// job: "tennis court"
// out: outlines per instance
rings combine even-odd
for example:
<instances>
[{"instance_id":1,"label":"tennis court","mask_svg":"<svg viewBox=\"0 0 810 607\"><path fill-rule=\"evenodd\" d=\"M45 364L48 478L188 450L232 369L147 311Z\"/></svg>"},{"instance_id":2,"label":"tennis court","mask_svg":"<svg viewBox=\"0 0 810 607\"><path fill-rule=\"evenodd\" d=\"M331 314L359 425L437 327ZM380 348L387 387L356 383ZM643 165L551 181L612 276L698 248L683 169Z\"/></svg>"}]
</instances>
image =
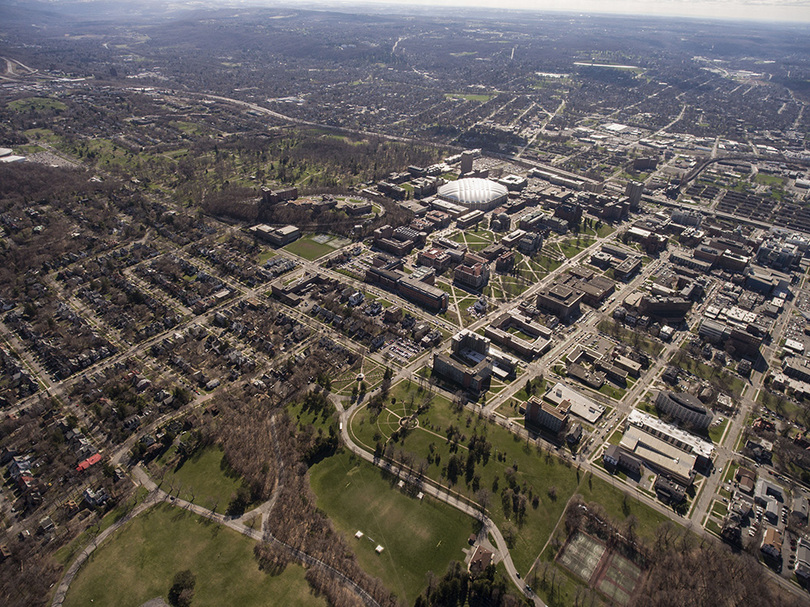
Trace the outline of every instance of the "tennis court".
<instances>
[{"instance_id":1,"label":"tennis court","mask_svg":"<svg viewBox=\"0 0 810 607\"><path fill-rule=\"evenodd\" d=\"M605 546L600 542L582 533L576 533L568 542L558 560L564 566L577 576L586 581L590 580L598 565L605 551Z\"/></svg>"}]
</instances>

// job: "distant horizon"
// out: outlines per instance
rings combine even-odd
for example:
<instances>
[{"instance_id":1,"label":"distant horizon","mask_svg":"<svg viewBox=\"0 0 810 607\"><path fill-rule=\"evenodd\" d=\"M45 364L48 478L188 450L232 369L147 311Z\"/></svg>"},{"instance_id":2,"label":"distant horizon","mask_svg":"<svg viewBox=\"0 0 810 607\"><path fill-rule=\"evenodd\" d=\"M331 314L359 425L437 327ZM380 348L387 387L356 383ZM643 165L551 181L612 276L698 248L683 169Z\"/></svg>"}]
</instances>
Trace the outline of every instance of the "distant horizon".
<instances>
[{"instance_id":1,"label":"distant horizon","mask_svg":"<svg viewBox=\"0 0 810 607\"><path fill-rule=\"evenodd\" d=\"M503 9L539 13L551 12L560 14L603 15L707 19L733 21L781 23L810 23L810 0L667 0L652 3L641 0L423 0L236 0L237 3L268 6L279 5L296 5L316 7L348 7L353 5L418 7L423 8L462 8Z\"/></svg>"},{"instance_id":2,"label":"distant horizon","mask_svg":"<svg viewBox=\"0 0 810 607\"><path fill-rule=\"evenodd\" d=\"M389 11L398 7L406 13L408 8L424 12L433 9L444 11L458 9L479 9L489 11L525 12L540 15L544 14L569 15L577 17L596 16L611 16L716 20L730 22L788 24L803 25L810 24L810 0L662 0L652 3L647 0L262 0L173 0L159 2L154 0L38 0L40 5L69 6L98 4L117 7L116 13L130 4L140 16L149 14L152 7L161 9L157 13L173 12L179 10L253 8L298 8L306 10L361 10L365 7L375 11ZM0 0L0 4L26 6L26 0Z\"/></svg>"}]
</instances>

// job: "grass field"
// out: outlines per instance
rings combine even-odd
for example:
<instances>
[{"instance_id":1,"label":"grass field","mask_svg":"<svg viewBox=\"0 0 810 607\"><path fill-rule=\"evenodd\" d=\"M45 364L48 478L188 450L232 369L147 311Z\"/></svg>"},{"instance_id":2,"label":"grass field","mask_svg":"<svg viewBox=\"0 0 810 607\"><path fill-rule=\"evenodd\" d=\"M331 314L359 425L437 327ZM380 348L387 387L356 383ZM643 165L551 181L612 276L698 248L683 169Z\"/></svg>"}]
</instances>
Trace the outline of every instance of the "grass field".
<instances>
[{"instance_id":1,"label":"grass field","mask_svg":"<svg viewBox=\"0 0 810 607\"><path fill-rule=\"evenodd\" d=\"M562 261L545 254L543 254L536 257L531 258L530 262L533 268L547 272L551 272L562 266Z\"/></svg>"},{"instance_id":2,"label":"grass field","mask_svg":"<svg viewBox=\"0 0 810 607\"><path fill-rule=\"evenodd\" d=\"M637 519L636 531L641 539L649 542L655 539L655 531L660 523L670 520L667 516L647 506L634 497L626 494L599 477L586 476L580 485L578 491L583 497L586 502L597 502L603 507L608 515L618 522L632 515Z\"/></svg>"},{"instance_id":3,"label":"grass field","mask_svg":"<svg viewBox=\"0 0 810 607\"><path fill-rule=\"evenodd\" d=\"M719 443L728 424L730 420L726 419L721 423L716 425L712 425L709 429L709 438L715 443Z\"/></svg>"},{"instance_id":4,"label":"grass field","mask_svg":"<svg viewBox=\"0 0 810 607\"><path fill-rule=\"evenodd\" d=\"M639 520L639 534L646 528L653 529L663 517L634 499L625 500L621 491L596 478L585 479L583 474L553 455L539 452L534 445L526 442L502 427L493 425L466 410L458 410L445 398L435 398L428 411L419 416L419 426L394 445L396 452L404 451L413 455L416 462L430 462L426 468L426 475L444 484L450 484L446 477L448 461L456 454L466 462L469 438L475 433L485 436L493 451L486 463L481 462L475 466L474 475L479 478L479 486L491 491L492 498L489 513L502 530L508 525L517 526L511 553L517 569L526 574L552 532L563 511L568 498L578 491L589 501L597 501L603 504L609 514L619 521L633 513ZM409 401L402 403L401 392L407 386L403 381L391 391L397 399L395 404L388 402L384 411L375 420L367 409L362 409L353 417L350 429L358 442L373 451L377 442L385 443L399 426L399 418L413 408ZM505 512L503 494L510 476L515 480L513 486L521 488L523 495L537 496L536 507L530 498L521 524ZM473 499L477 496L473 483L467 483L463 470L452 489ZM460 435L457 449L447 437L450 426L454 426Z\"/></svg>"},{"instance_id":5,"label":"grass field","mask_svg":"<svg viewBox=\"0 0 810 607\"><path fill-rule=\"evenodd\" d=\"M229 605L244 607L267 605L270 596L272 604L296 606L324 606L326 601L312 594L301 566L290 565L277 577L261 572L253 556L254 541L233 531L180 509L164 504L149 509L128 523L92 554L70 586L64 605L68 607L94 605L115 605L119 607L135 607L155 597L166 598L174 576L178 571L189 569L197 577L193 605L197 607Z\"/></svg>"},{"instance_id":6,"label":"grass field","mask_svg":"<svg viewBox=\"0 0 810 607\"><path fill-rule=\"evenodd\" d=\"M314 240L312 235L301 238L283 247L286 250L305 259L312 261L317 259L335 250L330 244L322 244Z\"/></svg>"},{"instance_id":7,"label":"grass field","mask_svg":"<svg viewBox=\"0 0 810 607\"><path fill-rule=\"evenodd\" d=\"M613 399L617 400L617 401L622 399L626 393L625 389L616 386L610 382L606 382L599 390L600 393L604 394Z\"/></svg>"},{"instance_id":8,"label":"grass field","mask_svg":"<svg viewBox=\"0 0 810 607\"><path fill-rule=\"evenodd\" d=\"M373 466L344 452L316 464L310 471L312 487L318 497L317 506L326 512L337 528L343 533L354 550L362 567L370 574L378 577L400 598L412 604L426 584L426 575L429 570L440 577L451 560L464 560L462 548L466 547L466 540L472 530L473 520L452 507L426 497L421 501L402 493ZM374 551L378 544L385 548L380 555ZM359 529L365 535L358 539L353 536Z\"/></svg>"},{"instance_id":9,"label":"grass field","mask_svg":"<svg viewBox=\"0 0 810 607\"><path fill-rule=\"evenodd\" d=\"M757 173L753 180L757 183L770 186L775 186L779 187L784 185L786 180L782 177L777 175L773 175L762 173Z\"/></svg>"},{"instance_id":10,"label":"grass field","mask_svg":"<svg viewBox=\"0 0 810 607\"><path fill-rule=\"evenodd\" d=\"M267 249L260 253L257 259L257 264L262 265L270 259L276 256L276 252L271 249Z\"/></svg>"},{"instance_id":11,"label":"grass field","mask_svg":"<svg viewBox=\"0 0 810 607\"><path fill-rule=\"evenodd\" d=\"M445 93L445 97L449 99L462 99L470 101L486 102L492 99L496 95L492 94L480 94L458 93ZM472 53L462 53L463 55L470 54L475 54L474 52Z\"/></svg>"},{"instance_id":12,"label":"grass field","mask_svg":"<svg viewBox=\"0 0 810 607\"><path fill-rule=\"evenodd\" d=\"M17 112L37 112L45 110L63 111L68 107L62 102L51 98L33 97L19 99L8 103L9 108Z\"/></svg>"},{"instance_id":13,"label":"grass field","mask_svg":"<svg viewBox=\"0 0 810 607\"><path fill-rule=\"evenodd\" d=\"M191 501L221 513L226 510L231 498L242 484L242 480L228 469L223 462L223 452L216 447L209 447L197 451L184 461L178 469L169 469L162 478L161 486L164 490L183 499Z\"/></svg>"},{"instance_id":14,"label":"grass field","mask_svg":"<svg viewBox=\"0 0 810 607\"><path fill-rule=\"evenodd\" d=\"M613 233L616 229L611 226L606 224L602 224L597 230L597 236L601 238L601 237L605 237Z\"/></svg>"},{"instance_id":15,"label":"grass field","mask_svg":"<svg viewBox=\"0 0 810 607\"><path fill-rule=\"evenodd\" d=\"M593 244L596 241L591 238L585 237L580 237L580 238L564 240L558 243L559 248L566 258L570 259Z\"/></svg>"},{"instance_id":16,"label":"grass field","mask_svg":"<svg viewBox=\"0 0 810 607\"><path fill-rule=\"evenodd\" d=\"M146 489L142 487L138 487L132 497L117 506L104 515L104 517L95 524L91 526L69 543L63 546L54 554L54 558L64 566L68 566L72 562L76 555L88 545L90 541L123 517L146 497L148 493Z\"/></svg>"}]
</instances>

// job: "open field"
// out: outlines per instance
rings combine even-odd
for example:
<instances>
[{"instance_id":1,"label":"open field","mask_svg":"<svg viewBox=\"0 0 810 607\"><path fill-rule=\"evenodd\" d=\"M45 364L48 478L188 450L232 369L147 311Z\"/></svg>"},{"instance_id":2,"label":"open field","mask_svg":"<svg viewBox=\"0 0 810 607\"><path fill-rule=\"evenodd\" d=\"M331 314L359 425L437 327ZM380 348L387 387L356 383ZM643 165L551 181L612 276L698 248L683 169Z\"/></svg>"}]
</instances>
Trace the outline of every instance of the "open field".
<instances>
[{"instance_id":1,"label":"open field","mask_svg":"<svg viewBox=\"0 0 810 607\"><path fill-rule=\"evenodd\" d=\"M728 419L724 419L720 424L712 425L709 429L708 434L711 441L715 443L719 443L728 425L729 421Z\"/></svg>"},{"instance_id":2,"label":"open field","mask_svg":"<svg viewBox=\"0 0 810 607\"><path fill-rule=\"evenodd\" d=\"M232 497L242 484L241 479L229 470L223 460L223 453L218 447L208 447L196 451L177 468L169 469L163 477L161 487L166 491L181 498L204 506L221 513L225 511Z\"/></svg>"},{"instance_id":3,"label":"open field","mask_svg":"<svg viewBox=\"0 0 810 607\"><path fill-rule=\"evenodd\" d=\"M380 578L398 597L412 603L425 586L428 570L440 577L451 560L463 560L467 537L471 533L473 520L451 507L427 497L421 501L403 493L376 468L344 452L316 464L310 471L312 487L318 497L318 507L324 510L353 548L361 565L367 572ZM382 545L385 549L380 555L375 552L376 545ZM365 535L358 539L353 535L359 530Z\"/></svg>"},{"instance_id":4,"label":"open field","mask_svg":"<svg viewBox=\"0 0 810 607\"><path fill-rule=\"evenodd\" d=\"M640 534L652 533L658 523L666 518L632 498L625 499L623 492L604 481L584 474L554 455L540 450L500 426L496 426L463 409L459 409L445 398L434 398L428 410L418 416L419 425L394 442L390 438L399 427L399 419L411 411L415 411L423 395L416 395L416 382L412 383L410 393L406 389L406 383L402 382L392 390L396 403L389 399L379 417L374 417L368 409L362 409L353 417L350 430L357 441L373 452L378 442L382 447L390 440L395 453L405 452L412 455L416 463L425 461L427 475L476 501L478 488L486 488L492 496L488 513L502 529L514 529L512 556L518 571L527 572L550 536L565 507L567 500L576 492L581 493L586 501L598 501L604 505L609 515L620 521L631 514L638 518ZM476 463L471 474L464 474L468 457L470 440L475 434L490 443L490 455ZM457 476L447 472L452 458L460 463L460 472ZM518 518L512 504L525 498L524 511ZM403 392L407 395L405 403L402 398Z\"/></svg>"},{"instance_id":5,"label":"open field","mask_svg":"<svg viewBox=\"0 0 810 607\"><path fill-rule=\"evenodd\" d=\"M492 99L496 95L492 94L481 94L459 93L445 93L445 97L449 99L461 99L469 101L486 102ZM475 55L474 51L469 53L453 54L455 56L461 56L469 54Z\"/></svg>"},{"instance_id":6,"label":"open field","mask_svg":"<svg viewBox=\"0 0 810 607\"><path fill-rule=\"evenodd\" d=\"M131 498L118 505L104 515L96 524L91 526L71 542L63 546L54 554L54 558L64 566L68 566L79 552L85 548L90 542L90 541L123 517L142 501L144 500L148 493L145 488L139 487Z\"/></svg>"},{"instance_id":7,"label":"open field","mask_svg":"<svg viewBox=\"0 0 810 607\"><path fill-rule=\"evenodd\" d=\"M161 504L139 515L116 533L90 557L71 585L64 604L68 607L92 605L115 605L119 607L135 607L155 597L166 599L174 574L189 568L197 578L193 602L194 607L233 605L248 607L266 605L269 597L273 597L273 605L318 606L326 604L324 600L313 595L304 577L304 569L291 564L279 576L272 576L260 571L253 555L254 541L231 530L169 505Z\"/></svg>"},{"instance_id":8,"label":"open field","mask_svg":"<svg viewBox=\"0 0 810 607\"><path fill-rule=\"evenodd\" d=\"M315 235L309 235L301 238L283 247L287 251L311 261L315 260L335 250L335 248L326 243L319 242Z\"/></svg>"},{"instance_id":9,"label":"open field","mask_svg":"<svg viewBox=\"0 0 810 607\"><path fill-rule=\"evenodd\" d=\"M591 238L585 237L579 237L575 239L566 239L556 244L565 257L570 259L593 244L596 241Z\"/></svg>"},{"instance_id":10,"label":"open field","mask_svg":"<svg viewBox=\"0 0 810 607\"><path fill-rule=\"evenodd\" d=\"M17 112L40 112L46 110L62 111L67 109L66 104L55 99L40 97L30 97L13 101L7 104L9 108Z\"/></svg>"}]
</instances>

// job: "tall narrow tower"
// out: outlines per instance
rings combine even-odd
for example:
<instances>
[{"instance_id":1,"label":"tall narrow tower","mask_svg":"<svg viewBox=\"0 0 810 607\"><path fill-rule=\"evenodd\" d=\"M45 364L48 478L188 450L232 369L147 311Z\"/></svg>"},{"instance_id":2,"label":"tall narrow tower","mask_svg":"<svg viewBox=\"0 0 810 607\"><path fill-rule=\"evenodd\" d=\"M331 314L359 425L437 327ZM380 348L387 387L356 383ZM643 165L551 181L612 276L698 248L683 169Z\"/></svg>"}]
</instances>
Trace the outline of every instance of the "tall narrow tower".
<instances>
[{"instance_id":1,"label":"tall narrow tower","mask_svg":"<svg viewBox=\"0 0 810 607\"><path fill-rule=\"evenodd\" d=\"M640 202L644 189L644 184L636 181L629 181L626 186L625 195L628 196L630 203L630 209L633 211L637 211L639 207Z\"/></svg>"},{"instance_id":2,"label":"tall narrow tower","mask_svg":"<svg viewBox=\"0 0 810 607\"><path fill-rule=\"evenodd\" d=\"M473 169L473 154L470 152L464 151L466 152L462 152L461 159L461 174L463 175L471 173Z\"/></svg>"}]
</instances>

